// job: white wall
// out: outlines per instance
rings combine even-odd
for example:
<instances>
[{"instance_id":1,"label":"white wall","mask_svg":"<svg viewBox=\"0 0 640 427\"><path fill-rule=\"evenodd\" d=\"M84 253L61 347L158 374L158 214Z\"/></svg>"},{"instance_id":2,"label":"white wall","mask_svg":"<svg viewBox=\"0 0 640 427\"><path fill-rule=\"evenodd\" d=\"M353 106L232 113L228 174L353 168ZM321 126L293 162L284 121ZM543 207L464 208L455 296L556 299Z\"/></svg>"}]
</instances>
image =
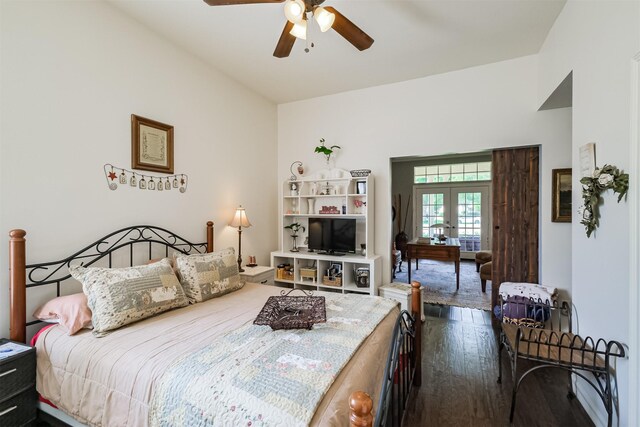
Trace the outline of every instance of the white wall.
<instances>
[{"instance_id":1,"label":"white wall","mask_svg":"<svg viewBox=\"0 0 640 427\"><path fill-rule=\"evenodd\" d=\"M27 229L28 262L40 262L63 257L119 227L143 223L163 226L193 241L205 241L205 221L216 221L216 247L237 246L237 231L227 226L237 204L243 204L254 226L243 233L243 254L255 254L261 263L269 263L269 251L276 249L277 198L276 159L276 106L178 48L104 2L49 1L45 2L1 1L1 112L0 230L5 237L11 228ZM132 113L175 125L175 172L189 174L189 189L185 194L124 189L109 191L101 168L104 163L130 168L130 117ZM8 336L8 313L7 236L0 245L0 336Z\"/></svg>"},{"instance_id":2,"label":"white wall","mask_svg":"<svg viewBox=\"0 0 640 427\"><path fill-rule=\"evenodd\" d=\"M537 56L522 58L409 81L280 105L278 109L278 175L280 180L286 179L289 164L294 160L301 160L314 169L322 167L322 159L312 152L319 138L324 137L330 145L336 144L342 146L337 158L337 166L349 169L370 168L376 180L375 205L375 252L383 256L383 281L390 279L391 207L390 158L415 155L428 156L456 153L468 153L490 148L532 145L541 145L541 281L571 291L571 228L569 224L551 223L551 169L570 166L571 109L565 109L537 112Z\"/></svg>"},{"instance_id":3,"label":"white wall","mask_svg":"<svg viewBox=\"0 0 640 427\"><path fill-rule=\"evenodd\" d=\"M597 2L569 1L559 16L541 50L539 64L539 101L544 100L569 71L573 70L573 117L572 164L575 171L579 168L578 147L589 142L596 142L596 160L598 165L613 164L628 172L630 165L630 71L631 59L640 49L638 38L640 3L636 1L617 1ZM588 239L574 209L572 226L573 264L573 301L578 310L580 331L588 335L618 340L625 344L629 342L629 304L630 286L637 287L638 283L629 283L629 205L626 201L618 204L610 191L604 196L599 229ZM621 412L620 426L638 425L639 420L630 414L640 402L629 401L629 374L628 361L621 361L617 370ZM580 397L591 414L601 418L598 424L602 424L605 412L602 405L585 386L578 391L588 391L588 397ZM580 203L580 178L574 175L573 201L576 208ZM631 186L638 186L637 176L630 176ZM631 358L636 359L639 354L631 354Z\"/></svg>"}]
</instances>

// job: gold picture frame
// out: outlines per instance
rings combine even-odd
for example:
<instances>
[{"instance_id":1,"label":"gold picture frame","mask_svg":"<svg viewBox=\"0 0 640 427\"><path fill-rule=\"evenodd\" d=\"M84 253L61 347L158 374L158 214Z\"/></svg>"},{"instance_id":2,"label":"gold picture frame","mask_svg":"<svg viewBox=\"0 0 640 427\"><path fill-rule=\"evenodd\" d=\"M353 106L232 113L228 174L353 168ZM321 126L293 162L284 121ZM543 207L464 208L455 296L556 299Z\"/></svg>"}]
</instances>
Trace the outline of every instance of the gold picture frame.
<instances>
[{"instance_id":1,"label":"gold picture frame","mask_svg":"<svg viewBox=\"0 0 640 427\"><path fill-rule=\"evenodd\" d=\"M552 169L552 222L571 222L572 212L572 168L566 168L562 169Z\"/></svg>"},{"instance_id":2,"label":"gold picture frame","mask_svg":"<svg viewBox=\"0 0 640 427\"><path fill-rule=\"evenodd\" d=\"M174 174L174 130L173 126L132 114L131 116L132 148L132 168L137 169L170 174Z\"/></svg>"}]
</instances>

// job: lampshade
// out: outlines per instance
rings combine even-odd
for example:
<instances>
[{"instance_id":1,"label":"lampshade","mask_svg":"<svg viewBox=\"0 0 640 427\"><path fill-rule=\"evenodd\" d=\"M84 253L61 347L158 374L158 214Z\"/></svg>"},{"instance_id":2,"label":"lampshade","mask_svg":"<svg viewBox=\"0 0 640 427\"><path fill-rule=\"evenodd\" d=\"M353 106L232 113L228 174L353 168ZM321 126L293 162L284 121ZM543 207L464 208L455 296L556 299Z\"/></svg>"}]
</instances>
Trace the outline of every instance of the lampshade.
<instances>
[{"instance_id":1,"label":"lampshade","mask_svg":"<svg viewBox=\"0 0 640 427\"><path fill-rule=\"evenodd\" d=\"M430 228L450 228L450 225L441 223L431 224Z\"/></svg>"},{"instance_id":2,"label":"lampshade","mask_svg":"<svg viewBox=\"0 0 640 427\"><path fill-rule=\"evenodd\" d=\"M328 11L322 7L316 7L313 13L314 17L320 28L322 32L328 31L332 26L334 22L335 18L335 14Z\"/></svg>"},{"instance_id":3,"label":"lampshade","mask_svg":"<svg viewBox=\"0 0 640 427\"><path fill-rule=\"evenodd\" d=\"M284 8L286 18L291 22L295 24L303 20L304 15L306 7L302 0L288 0L285 4L285 10Z\"/></svg>"},{"instance_id":4,"label":"lampshade","mask_svg":"<svg viewBox=\"0 0 640 427\"><path fill-rule=\"evenodd\" d=\"M241 206L239 206L236 210L235 214L232 220L229 225L233 227L240 227L247 228L251 226L251 224L248 219L246 215L245 209Z\"/></svg>"},{"instance_id":5,"label":"lampshade","mask_svg":"<svg viewBox=\"0 0 640 427\"><path fill-rule=\"evenodd\" d=\"M307 20L303 20L300 22L295 23L293 27L290 32L290 34L296 37L301 39L306 40L307 32Z\"/></svg>"}]
</instances>

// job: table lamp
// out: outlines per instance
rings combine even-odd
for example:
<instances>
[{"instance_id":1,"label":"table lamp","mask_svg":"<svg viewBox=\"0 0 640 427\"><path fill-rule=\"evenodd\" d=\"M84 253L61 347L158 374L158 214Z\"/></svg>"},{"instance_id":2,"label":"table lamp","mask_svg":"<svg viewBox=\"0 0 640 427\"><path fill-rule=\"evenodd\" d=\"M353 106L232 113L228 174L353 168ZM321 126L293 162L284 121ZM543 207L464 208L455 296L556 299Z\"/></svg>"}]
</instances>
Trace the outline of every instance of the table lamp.
<instances>
[{"instance_id":1,"label":"table lamp","mask_svg":"<svg viewBox=\"0 0 640 427\"><path fill-rule=\"evenodd\" d=\"M438 234L437 238L440 243L444 242L447 238L445 234L444 233L444 228L449 228L451 227L447 224L441 223L438 223L431 225L430 228L434 228Z\"/></svg>"},{"instance_id":2,"label":"table lamp","mask_svg":"<svg viewBox=\"0 0 640 427\"><path fill-rule=\"evenodd\" d=\"M238 247L238 260L237 260L239 272L243 272L245 271L241 266L242 262L241 251L241 239L242 227L247 228L251 226L251 223L249 222L244 208L240 205L236 210L235 214L232 220L229 225L233 227L237 227L238 229L239 242Z\"/></svg>"}]
</instances>

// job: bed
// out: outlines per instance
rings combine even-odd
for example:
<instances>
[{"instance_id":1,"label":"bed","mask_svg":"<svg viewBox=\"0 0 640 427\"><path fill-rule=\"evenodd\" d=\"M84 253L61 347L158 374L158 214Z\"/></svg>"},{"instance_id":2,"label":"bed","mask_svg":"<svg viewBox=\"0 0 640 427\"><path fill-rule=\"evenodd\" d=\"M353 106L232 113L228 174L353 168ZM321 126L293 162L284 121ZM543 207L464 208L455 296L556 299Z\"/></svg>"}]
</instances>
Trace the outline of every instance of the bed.
<instances>
[{"instance_id":1,"label":"bed","mask_svg":"<svg viewBox=\"0 0 640 427\"><path fill-rule=\"evenodd\" d=\"M282 288L248 283L241 289L218 298L172 310L126 326L98 339L88 330L72 336L55 326L39 333L37 341L37 388L42 397L58 408L40 402L40 410L70 424L81 425L169 425L176 421L217 425L236 424L240 418L245 425L268 425L274 414L292 416L290 425L400 425L412 386L419 386L421 381L420 358L420 322L414 316L395 307L382 309L388 303L379 298L327 293L327 322L332 325L339 323L340 333L351 336L362 335L361 342L354 346L351 356L342 363L332 360L327 351L314 351L318 356L282 361L289 353L282 353L275 362L267 357L294 341L308 350L323 347L314 337L327 332L318 327L310 331L272 331L267 327L259 328L251 324L269 296L279 295ZM27 322L27 289L51 286L59 297L69 281L68 267L79 264L89 266L101 264L106 267L142 264L153 258L168 257L173 253L208 253L213 251L213 222L207 222L206 242L194 244L165 229L151 226L134 226L115 231L63 260L34 264L26 264L26 231L13 229L10 234L10 321L11 339L22 342L42 324L37 320ZM346 309L355 313L367 300L379 312L378 319L366 328L367 313L362 315L362 324L352 330L346 329L344 316L330 311ZM246 342L250 337L271 347L261 357L248 357L255 352ZM419 285L416 281L413 288L413 313L419 309ZM333 366L324 373L307 374L317 366ZM231 389L214 389L220 382L232 384ZM174 391L184 388L183 395L176 397ZM288 375L296 381L281 382ZM286 401L287 412L279 407ZM325 390L316 385L327 382ZM324 335L328 342L337 338ZM219 373L224 379L212 379ZM218 353L228 346L228 353Z\"/></svg>"}]
</instances>

